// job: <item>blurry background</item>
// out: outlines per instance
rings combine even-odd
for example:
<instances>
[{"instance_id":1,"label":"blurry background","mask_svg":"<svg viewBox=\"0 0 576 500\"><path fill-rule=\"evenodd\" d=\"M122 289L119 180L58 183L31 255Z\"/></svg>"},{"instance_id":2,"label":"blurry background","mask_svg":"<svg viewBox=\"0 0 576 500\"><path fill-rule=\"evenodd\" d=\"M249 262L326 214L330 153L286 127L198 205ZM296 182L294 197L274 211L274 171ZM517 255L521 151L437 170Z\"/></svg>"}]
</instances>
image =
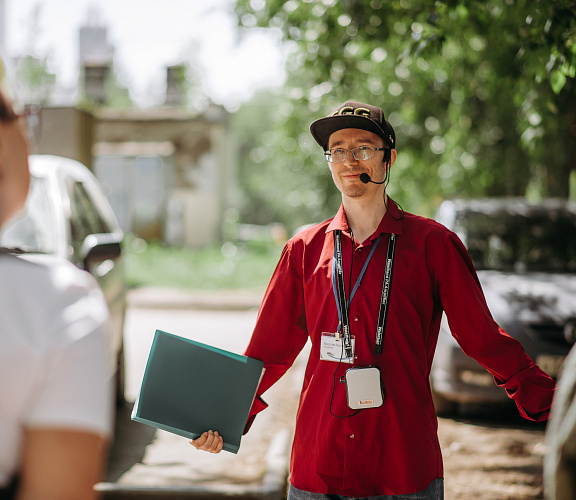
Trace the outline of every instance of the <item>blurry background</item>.
<instances>
[{"instance_id":1,"label":"blurry background","mask_svg":"<svg viewBox=\"0 0 576 500\"><path fill-rule=\"evenodd\" d=\"M348 98L381 105L396 130L399 156L387 191L409 211L432 216L442 200L455 197L518 196L536 200L547 197L576 198L576 6L572 0L519 0L477 1L369 0L170 0L160 3L149 0L77 0L0 0L0 45L11 61L22 100L43 105L41 133L36 151L76 158L90 167L103 185L121 226L128 235L133 284L143 283L142 270L152 267L140 257L171 251L157 280L190 283L182 268L199 269L190 258L209 259L212 276L200 276L200 286L213 286L219 278L229 287L250 255L267 264L262 269L265 283L278 254L278 245L302 225L327 219L341 203L320 150L308 132L309 123ZM242 284L256 275L250 263Z\"/></svg>"}]
</instances>

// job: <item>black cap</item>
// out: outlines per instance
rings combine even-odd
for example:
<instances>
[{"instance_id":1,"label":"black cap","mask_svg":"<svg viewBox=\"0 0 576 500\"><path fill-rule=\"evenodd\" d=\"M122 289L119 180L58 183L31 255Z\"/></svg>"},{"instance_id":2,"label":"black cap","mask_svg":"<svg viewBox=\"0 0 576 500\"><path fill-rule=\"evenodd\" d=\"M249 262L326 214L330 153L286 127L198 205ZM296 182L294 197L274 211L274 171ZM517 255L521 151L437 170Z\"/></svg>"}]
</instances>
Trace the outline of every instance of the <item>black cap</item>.
<instances>
[{"instance_id":1,"label":"black cap","mask_svg":"<svg viewBox=\"0 0 576 500\"><path fill-rule=\"evenodd\" d=\"M387 146L392 149L396 149L395 134L394 129L386 120L383 112L381 108L371 105L355 101L347 101L335 109L332 113L326 117L314 121L310 126L311 133L318 144L327 151L329 136L336 131L347 128L353 128L366 130L376 134L382 138Z\"/></svg>"}]
</instances>

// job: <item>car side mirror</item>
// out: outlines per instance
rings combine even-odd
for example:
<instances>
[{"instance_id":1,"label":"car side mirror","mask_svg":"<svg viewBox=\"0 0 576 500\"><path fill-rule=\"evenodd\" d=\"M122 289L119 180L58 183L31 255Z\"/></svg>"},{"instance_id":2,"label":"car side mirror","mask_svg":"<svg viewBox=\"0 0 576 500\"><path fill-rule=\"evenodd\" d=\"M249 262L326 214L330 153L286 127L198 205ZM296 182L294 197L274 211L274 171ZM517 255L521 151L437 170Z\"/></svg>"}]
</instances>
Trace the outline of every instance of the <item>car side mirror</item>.
<instances>
[{"instance_id":1,"label":"car side mirror","mask_svg":"<svg viewBox=\"0 0 576 500\"><path fill-rule=\"evenodd\" d=\"M81 258L84 270L89 270L90 266L104 261L117 259L121 254L121 236L111 233L104 233L100 234L94 234L88 235L82 243L81 252Z\"/></svg>"}]
</instances>

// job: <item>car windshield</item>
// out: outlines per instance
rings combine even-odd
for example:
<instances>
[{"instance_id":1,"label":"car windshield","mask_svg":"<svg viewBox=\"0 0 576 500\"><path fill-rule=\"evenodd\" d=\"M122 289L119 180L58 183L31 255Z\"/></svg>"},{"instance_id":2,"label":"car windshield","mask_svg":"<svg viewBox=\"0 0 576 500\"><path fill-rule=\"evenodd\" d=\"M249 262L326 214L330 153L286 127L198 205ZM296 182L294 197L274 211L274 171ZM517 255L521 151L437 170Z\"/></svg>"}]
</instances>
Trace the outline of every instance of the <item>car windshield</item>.
<instances>
[{"instance_id":1,"label":"car windshield","mask_svg":"<svg viewBox=\"0 0 576 500\"><path fill-rule=\"evenodd\" d=\"M576 218L573 213L551 209L532 213L513 213L502 211L488 214L471 211L460 213L455 230L464 241L477 270L492 270L522 272L543 272L572 273L576 272Z\"/></svg>"},{"instance_id":2,"label":"car windshield","mask_svg":"<svg viewBox=\"0 0 576 500\"><path fill-rule=\"evenodd\" d=\"M55 253L57 249L57 236L53 203L50 202L47 180L42 178L32 177L28 196L24 213L9 226L2 235L0 242L0 246L19 252L34 253Z\"/></svg>"}]
</instances>

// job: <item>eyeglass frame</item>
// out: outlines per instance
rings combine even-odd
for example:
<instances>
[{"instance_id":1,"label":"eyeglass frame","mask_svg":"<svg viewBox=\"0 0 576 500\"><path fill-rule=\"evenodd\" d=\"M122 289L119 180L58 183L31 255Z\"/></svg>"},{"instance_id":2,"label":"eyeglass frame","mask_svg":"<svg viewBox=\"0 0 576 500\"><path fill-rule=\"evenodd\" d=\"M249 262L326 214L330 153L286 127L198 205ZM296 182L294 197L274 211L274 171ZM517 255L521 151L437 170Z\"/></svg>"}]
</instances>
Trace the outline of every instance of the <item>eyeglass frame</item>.
<instances>
[{"instance_id":1,"label":"eyeglass frame","mask_svg":"<svg viewBox=\"0 0 576 500\"><path fill-rule=\"evenodd\" d=\"M21 112L18 112L9 100L7 96L4 92L0 92L0 121L6 123L12 122L21 118L29 119L40 115L42 110L42 106L37 104L28 104L21 106L23 108Z\"/></svg>"},{"instance_id":2,"label":"eyeglass frame","mask_svg":"<svg viewBox=\"0 0 576 500\"><path fill-rule=\"evenodd\" d=\"M23 119L26 121L26 130L29 140L33 141L33 143L37 143L40 138L42 106L37 104L28 104L21 106L22 110L20 112L16 111L8 99L4 92L0 92L0 122L7 123L11 123Z\"/></svg>"},{"instance_id":3,"label":"eyeglass frame","mask_svg":"<svg viewBox=\"0 0 576 500\"><path fill-rule=\"evenodd\" d=\"M381 148L370 146L359 146L349 150L345 150L342 148L334 148L334 150L340 150L344 153L344 157L342 160L334 161L332 159L332 149L324 152L325 159L330 163L338 163L346 160L348 152L352 153L354 159L358 161L364 161L370 159L374 157L376 151L385 151L391 148ZM358 158L356 155L355 150L361 149L366 148L372 150L373 154L367 158Z\"/></svg>"},{"instance_id":4,"label":"eyeglass frame","mask_svg":"<svg viewBox=\"0 0 576 500\"><path fill-rule=\"evenodd\" d=\"M42 106L38 104L25 104L22 112L18 114L18 118L25 118L27 127L30 138L34 143L38 143L40 139L42 124Z\"/></svg>"}]
</instances>

